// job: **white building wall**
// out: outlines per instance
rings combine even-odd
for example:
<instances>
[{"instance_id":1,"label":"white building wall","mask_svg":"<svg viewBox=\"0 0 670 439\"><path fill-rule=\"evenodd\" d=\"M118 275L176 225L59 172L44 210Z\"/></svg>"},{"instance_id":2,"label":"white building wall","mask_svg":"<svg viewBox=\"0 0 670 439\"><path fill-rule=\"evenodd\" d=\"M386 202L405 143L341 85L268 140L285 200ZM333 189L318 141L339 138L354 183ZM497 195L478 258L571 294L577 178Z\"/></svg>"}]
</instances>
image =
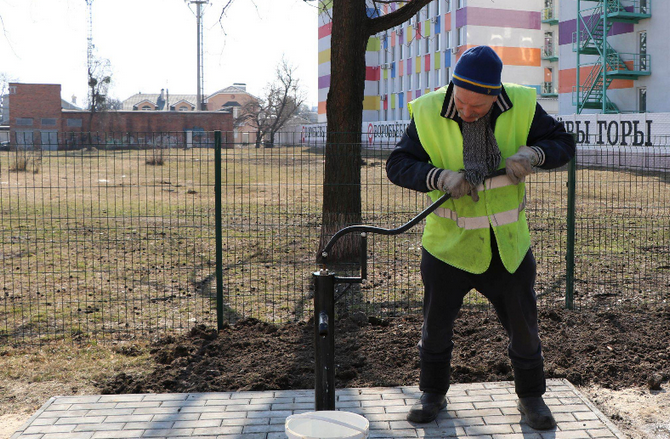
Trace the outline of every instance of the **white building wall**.
<instances>
[{"instance_id":1,"label":"white building wall","mask_svg":"<svg viewBox=\"0 0 670 439\"><path fill-rule=\"evenodd\" d=\"M636 112L640 110L639 103L639 88L646 88L646 112L663 113L670 111L670 101L666 98L665 91L670 85L670 79L667 74L670 68L670 60L666 55L668 50L667 45L670 40L670 28L667 21L670 16L670 1L650 1L652 18L642 20L632 26L632 31L608 37L609 44L620 53L639 53L639 33L645 30L647 34L647 52L650 56L651 76L642 76L633 82L632 87L615 89L609 88L606 95L625 113ZM577 57L570 44L564 44L560 49L559 70L564 71L576 68ZM578 5L577 0L561 0L559 15L561 24L576 19ZM559 95L559 114L573 114L577 108L572 104L573 99L572 94L564 93ZM595 62L598 58L593 56L589 57L582 55L582 65L588 61ZM582 8L595 5L598 3L582 1ZM583 110L584 115L602 112L599 110Z\"/></svg>"}]
</instances>

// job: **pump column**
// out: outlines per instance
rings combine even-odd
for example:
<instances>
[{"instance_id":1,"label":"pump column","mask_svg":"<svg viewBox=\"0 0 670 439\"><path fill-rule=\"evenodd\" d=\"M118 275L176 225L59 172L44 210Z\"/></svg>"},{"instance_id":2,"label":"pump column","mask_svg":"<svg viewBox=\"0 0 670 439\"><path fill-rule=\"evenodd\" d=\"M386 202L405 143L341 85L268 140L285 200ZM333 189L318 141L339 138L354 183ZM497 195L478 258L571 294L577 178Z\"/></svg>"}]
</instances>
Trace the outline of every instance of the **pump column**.
<instances>
[{"instance_id":1,"label":"pump column","mask_svg":"<svg viewBox=\"0 0 670 439\"><path fill-rule=\"evenodd\" d=\"M315 410L335 410L335 370L334 347L334 297L335 275L326 269L313 273L314 285L314 291L315 365Z\"/></svg>"}]
</instances>

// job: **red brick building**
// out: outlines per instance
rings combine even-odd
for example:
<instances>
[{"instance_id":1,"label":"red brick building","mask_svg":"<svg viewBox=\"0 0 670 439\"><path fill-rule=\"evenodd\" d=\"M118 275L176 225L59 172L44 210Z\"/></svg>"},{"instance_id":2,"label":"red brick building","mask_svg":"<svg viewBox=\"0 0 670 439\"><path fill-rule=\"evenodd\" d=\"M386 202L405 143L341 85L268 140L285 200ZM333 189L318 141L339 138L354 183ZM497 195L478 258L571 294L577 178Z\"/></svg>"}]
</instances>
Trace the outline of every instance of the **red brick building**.
<instances>
[{"instance_id":1,"label":"red brick building","mask_svg":"<svg viewBox=\"0 0 670 439\"><path fill-rule=\"evenodd\" d=\"M144 111L123 111L91 112L78 109L61 99L61 86L57 84L31 84L9 83L9 122L11 143L18 147L27 148L38 147L51 150L77 148L89 143L99 144L103 142L116 145L126 142L129 146L146 144L150 145L157 134L165 134L171 136L170 146L192 146L194 141L202 132L219 131L224 132L224 143L227 137L232 137L233 127L233 114L229 111L166 111L162 112Z\"/></svg>"}]
</instances>

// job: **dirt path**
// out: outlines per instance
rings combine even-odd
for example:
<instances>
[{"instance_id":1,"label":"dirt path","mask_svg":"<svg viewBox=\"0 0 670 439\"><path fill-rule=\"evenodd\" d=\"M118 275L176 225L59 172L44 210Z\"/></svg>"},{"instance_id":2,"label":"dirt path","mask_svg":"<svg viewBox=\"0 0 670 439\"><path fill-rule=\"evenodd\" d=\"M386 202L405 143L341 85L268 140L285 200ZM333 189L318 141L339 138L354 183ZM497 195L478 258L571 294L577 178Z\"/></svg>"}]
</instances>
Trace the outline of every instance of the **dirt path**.
<instances>
[{"instance_id":1,"label":"dirt path","mask_svg":"<svg viewBox=\"0 0 670 439\"><path fill-rule=\"evenodd\" d=\"M29 414L7 414L3 415L0 415L0 439L9 439L14 432L19 428L26 422L27 422L31 415Z\"/></svg>"},{"instance_id":2,"label":"dirt path","mask_svg":"<svg viewBox=\"0 0 670 439\"><path fill-rule=\"evenodd\" d=\"M670 393L665 389L654 391L642 388L630 388L619 390L607 389L593 385L579 389L631 439L670 439Z\"/></svg>"}]
</instances>

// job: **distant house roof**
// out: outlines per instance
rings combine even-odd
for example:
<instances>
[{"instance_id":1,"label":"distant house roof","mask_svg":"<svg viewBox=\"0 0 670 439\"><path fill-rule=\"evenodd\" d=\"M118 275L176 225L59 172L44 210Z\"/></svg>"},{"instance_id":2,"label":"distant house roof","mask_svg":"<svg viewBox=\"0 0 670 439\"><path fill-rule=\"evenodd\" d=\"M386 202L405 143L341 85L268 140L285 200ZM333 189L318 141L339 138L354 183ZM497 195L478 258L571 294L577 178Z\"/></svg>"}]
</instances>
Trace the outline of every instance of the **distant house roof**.
<instances>
[{"instance_id":1,"label":"distant house roof","mask_svg":"<svg viewBox=\"0 0 670 439\"><path fill-rule=\"evenodd\" d=\"M143 104L149 104L155 107L157 107L157 103L156 102L149 99L143 99L134 105L132 109L134 110L139 108L143 106Z\"/></svg>"},{"instance_id":2,"label":"distant house roof","mask_svg":"<svg viewBox=\"0 0 670 439\"><path fill-rule=\"evenodd\" d=\"M82 110L82 108L78 107L75 105L65 100L61 99L61 105L62 109L67 110Z\"/></svg>"},{"instance_id":3,"label":"distant house roof","mask_svg":"<svg viewBox=\"0 0 670 439\"><path fill-rule=\"evenodd\" d=\"M173 108L179 105L180 104L185 103L194 108L195 108L195 104L185 99L183 99L173 103L170 103L170 107Z\"/></svg>"},{"instance_id":4,"label":"distant house roof","mask_svg":"<svg viewBox=\"0 0 670 439\"><path fill-rule=\"evenodd\" d=\"M133 111L140 102L146 101L150 102L159 109L168 109L174 107L178 102L185 101L195 108L197 101L197 95L183 94L170 94L166 93L163 98L166 102L161 102L161 94L153 94L137 93L124 100L122 110ZM244 88L233 85L219 90L205 97L203 101L207 102L212 97L222 94L246 94L257 100L256 97L247 92ZM241 104L230 101L223 106L238 106Z\"/></svg>"},{"instance_id":5,"label":"distant house roof","mask_svg":"<svg viewBox=\"0 0 670 439\"><path fill-rule=\"evenodd\" d=\"M139 93L130 97L123 101L123 110L131 111L140 103L144 101L150 102L157 107L159 107L158 102L161 95L159 94L149 94ZM181 101L186 101L195 107L194 103L198 100L196 95L175 94L166 94L165 97L168 106L172 106Z\"/></svg>"},{"instance_id":6,"label":"distant house roof","mask_svg":"<svg viewBox=\"0 0 670 439\"><path fill-rule=\"evenodd\" d=\"M241 94L239 93L249 94L245 89L240 87L234 86L230 86L223 89L217 91L209 95L207 98L208 99L219 94Z\"/></svg>"}]
</instances>

